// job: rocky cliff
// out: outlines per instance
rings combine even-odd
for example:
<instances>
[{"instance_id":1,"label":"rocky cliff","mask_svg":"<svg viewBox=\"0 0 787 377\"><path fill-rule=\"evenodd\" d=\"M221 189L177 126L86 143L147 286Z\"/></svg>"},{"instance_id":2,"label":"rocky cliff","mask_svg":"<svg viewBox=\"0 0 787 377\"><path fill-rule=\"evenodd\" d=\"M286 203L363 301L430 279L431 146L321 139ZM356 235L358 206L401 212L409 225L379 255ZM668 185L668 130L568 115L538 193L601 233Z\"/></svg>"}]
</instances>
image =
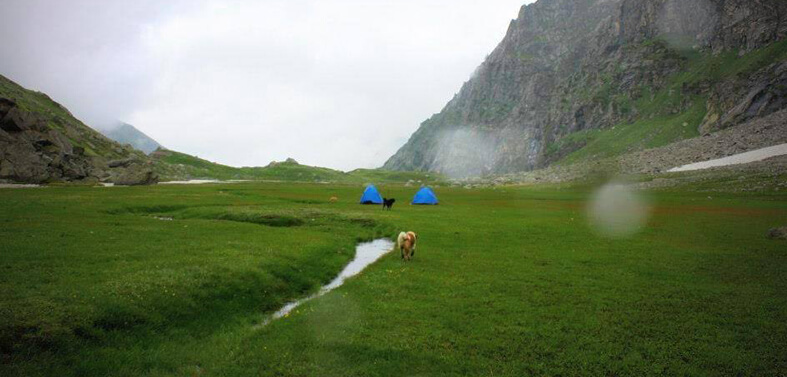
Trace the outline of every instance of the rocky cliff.
<instances>
[{"instance_id":1,"label":"rocky cliff","mask_svg":"<svg viewBox=\"0 0 787 377\"><path fill-rule=\"evenodd\" d=\"M44 94L27 90L0 75L0 182L28 183L73 182L107 182L125 185L150 184L158 180L152 169L151 161L141 152L110 140L76 119L69 111Z\"/></svg>"},{"instance_id":2,"label":"rocky cliff","mask_svg":"<svg viewBox=\"0 0 787 377\"><path fill-rule=\"evenodd\" d=\"M787 107L787 46L784 41L787 29L787 0L542 0L521 8L518 18L512 21L505 37L444 109L423 123L406 144L384 164L386 169L435 171L458 177L532 170L552 164L601 157L657 146L730 127Z\"/></svg>"}]
</instances>

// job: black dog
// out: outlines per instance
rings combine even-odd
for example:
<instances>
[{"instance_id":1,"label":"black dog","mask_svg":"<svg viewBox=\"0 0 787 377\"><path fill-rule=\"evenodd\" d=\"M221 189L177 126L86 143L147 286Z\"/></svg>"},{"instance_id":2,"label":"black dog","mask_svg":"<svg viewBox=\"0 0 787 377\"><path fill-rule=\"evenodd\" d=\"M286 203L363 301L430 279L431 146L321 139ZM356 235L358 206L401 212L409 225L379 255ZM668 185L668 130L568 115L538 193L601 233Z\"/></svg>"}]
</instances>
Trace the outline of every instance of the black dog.
<instances>
[{"instance_id":1,"label":"black dog","mask_svg":"<svg viewBox=\"0 0 787 377\"><path fill-rule=\"evenodd\" d=\"M392 205L393 205L396 200L393 198L389 199L383 198L383 207L384 211L386 209L391 210Z\"/></svg>"}]
</instances>

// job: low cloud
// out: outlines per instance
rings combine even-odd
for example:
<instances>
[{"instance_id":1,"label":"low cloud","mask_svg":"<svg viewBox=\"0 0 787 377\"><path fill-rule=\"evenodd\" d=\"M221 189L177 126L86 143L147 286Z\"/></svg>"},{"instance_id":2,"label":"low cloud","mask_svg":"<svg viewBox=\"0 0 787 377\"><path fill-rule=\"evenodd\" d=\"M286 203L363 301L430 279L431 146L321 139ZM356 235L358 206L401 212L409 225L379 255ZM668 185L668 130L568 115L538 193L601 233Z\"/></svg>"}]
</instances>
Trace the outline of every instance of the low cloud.
<instances>
[{"instance_id":1,"label":"low cloud","mask_svg":"<svg viewBox=\"0 0 787 377\"><path fill-rule=\"evenodd\" d=\"M397 150L424 119L439 111L504 35L510 19L517 15L521 0L496 2L432 0L420 1L364 1L358 0L312 1L124 1L80 0L61 2L42 0L9 0L4 3L4 19L0 31L13 37L0 52L0 73L25 86L46 92L92 126L105 127L119 120L129 122L167 147L230 165L262 165L291 156L302 163L346 169L378 166Z\"/></svg>"}]
</instances>

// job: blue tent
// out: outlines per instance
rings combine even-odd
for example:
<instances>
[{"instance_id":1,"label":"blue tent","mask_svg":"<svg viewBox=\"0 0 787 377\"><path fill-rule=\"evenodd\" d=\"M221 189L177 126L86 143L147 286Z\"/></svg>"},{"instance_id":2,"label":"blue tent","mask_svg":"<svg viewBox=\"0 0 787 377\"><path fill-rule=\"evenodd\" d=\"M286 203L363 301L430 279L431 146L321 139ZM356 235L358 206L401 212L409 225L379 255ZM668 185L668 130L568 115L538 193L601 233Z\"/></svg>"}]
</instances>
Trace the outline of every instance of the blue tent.
<instances>
[{"instance_id":1,"label":"blue tent","mask_svg":"<svg viewBox=\"0 0 787 377\"><path fill-rule=\"evenodd\" d=\"M438 201L437 197L431 189L427 187L423 187L415 195L411 204L418 205L437 205Z\"/></svg>"},{"instance_id":2,"label":"blue tent","mask_svg":"<svg viewBox=\"0 0 787 377\"><path fill-rule=\"evenodd\" d=\"M363 204L383 204L383 199L374 185L368 185L365 190L361 198L360 203Z\"/></svg>"}]
</instances>

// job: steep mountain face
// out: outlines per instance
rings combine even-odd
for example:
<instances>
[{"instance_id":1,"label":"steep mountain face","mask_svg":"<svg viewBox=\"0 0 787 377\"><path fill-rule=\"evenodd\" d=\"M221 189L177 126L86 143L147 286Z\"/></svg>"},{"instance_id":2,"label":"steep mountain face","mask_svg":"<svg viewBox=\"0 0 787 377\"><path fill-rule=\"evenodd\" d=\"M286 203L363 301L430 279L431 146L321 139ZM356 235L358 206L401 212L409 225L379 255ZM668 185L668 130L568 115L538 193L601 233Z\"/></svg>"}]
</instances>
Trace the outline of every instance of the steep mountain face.
<instances>
[{"instance_id":1,"label":"steep mountain face","mask_svg":"<svg viewBox=\"0 0 787 377\"><path fill-rule=\"evenodd\" d=\"M108 182L126 185L149 184L157 180L150 161L143 153L110 140L77 120L69 111L44 94L27 90L0 75L0 182L43 183L62 181Z\"/></svg>"},{"instance_id":2,"label":"steep mountain face","mask_svg":"<svg viewBox=\"0 0 787 377\"><path fill-rule=\"evenodd\" d=\"M151 153L162 146L156 141L130 124L119 122L121 123L105 128L100 128L97 130L107 137L121 144L128 144L137 149L147 154Z\"/></svg>"},{"instance_id":3,"label":"steep mountain face","mask_svg":"<svg viewBox=\"0 0 787 377\"><path fill-rule=\"evenodd\" d=\"M560 161L612 154L656 146L725 128L774 112L787 106L787 47L783 41L787 30L787 0L541 0L522 8L517 19L512 22L504 39L442 111L425 121L404 146L384 164L386 169L435 171L458 177L532 170Z\"/></svg>"}]
</instances>

